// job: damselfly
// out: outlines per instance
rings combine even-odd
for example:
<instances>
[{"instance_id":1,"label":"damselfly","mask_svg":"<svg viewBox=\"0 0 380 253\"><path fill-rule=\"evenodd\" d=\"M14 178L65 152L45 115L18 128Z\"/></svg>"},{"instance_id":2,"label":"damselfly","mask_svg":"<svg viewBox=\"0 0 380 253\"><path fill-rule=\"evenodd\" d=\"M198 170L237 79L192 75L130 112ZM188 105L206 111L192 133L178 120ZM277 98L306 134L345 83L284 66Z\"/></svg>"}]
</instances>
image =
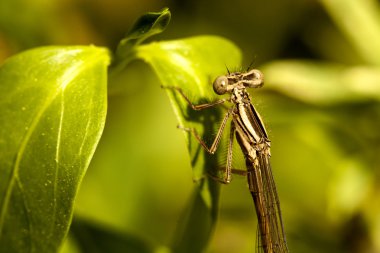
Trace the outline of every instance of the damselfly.
<instances>
[{"instance_id":1,"label":"damselfly","mask_svg":"<svg viewBox=\"0 0 380 253\"><path fill-rule=\"evenodd\" d=\"M208 153L214 154L217 149L219 144L228 119L232 117L228 146L226 167L225 167L222 183L229 183L231 180L231 176L234 171L232 167L232 154L234 135L244 154L247 168L246 173L250 192L254 201L258 222L258 248L261 252L270 253L284 253L288 252L283 225L279 200L270 164L270 141L261 118L251 102L251 97L245 88L257 88L262 86L264 82L263 74L259 70L253 69L246 72L236 72L217 77L213 83L213 87L215 94L222 95L227 93L231 94L229 98L215 101L207 104L193 105L180 88L176 87L168 87L179 92L194 110L200 110L228 102L232 103L224 117L211 147L208 147L198 134L195 129L182 127L183 129L192 133L197 140Z\"/></svg>"}]
</instances>

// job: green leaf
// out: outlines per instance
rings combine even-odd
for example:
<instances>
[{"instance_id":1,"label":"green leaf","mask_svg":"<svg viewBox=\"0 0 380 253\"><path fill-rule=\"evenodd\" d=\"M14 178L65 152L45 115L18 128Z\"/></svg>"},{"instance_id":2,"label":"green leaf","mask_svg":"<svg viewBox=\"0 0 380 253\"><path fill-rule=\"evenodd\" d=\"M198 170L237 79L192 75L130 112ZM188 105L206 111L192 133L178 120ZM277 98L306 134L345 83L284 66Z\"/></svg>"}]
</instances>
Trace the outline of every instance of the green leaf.
<instances>
[{"instance_id":1,"label":"green leaf","mask_svg":"<svg viewBox=\"0 0 380 253\"><path fill-rule=\"evenodd\" d=\"M345 65L321 62L314 62L302 60L288 60L284 61L274 61L262 67L266 80L266 87L279 91L290 97L312 104L332 104L354 102L358 102L368 100L380 100L380 87L379 83L380 77L380 68L376 67L362 66L347 67Z\"/></svg>"},{"instance_id":2,"label":"green leaf","mask_svg":"<svg viewBox=\"0 0 380 253\"><path fill-rule=\"evenodd\" d=\"M217 99L212 88L212 81L216 76L226 73L226 66L233 68L240 66L241 56L240 50L228 40L214 36L201 36L180 40L156 42L135 47L136 56L151 65L164 86L175 86L181 88L194 104ZM186 132L187 142L194 173L194 179L198 182L190 205L184 216L184 222L177 232L173 244L173 252L201 252L207 244L216 221L219 190L219 184L205 175L207 171L219 168L221 157L217 155L210 155L203 151L193 136ZM200 135L206 140L210 139L218 127L223 114L220 108L212 108L202 111L193 112L180 94L172 90L166 89L168 93L171 103L180 125L188 127L195 127Z\"/></svg>"},{"instance_id":3,"label":"green leaf","mask_svg":"<svg viewBox=\"0 0 380 253\"><path fill-rule=\"evenodd\" d=\"M115 60L113 66L117 72L123 69L127 65L129 61L134 59L133 48L148 38L156 34L158 34L164 31L169 23L170 22L171 14L168 8L164 8L161 12L149 12L139 18L135 23L131 29L126 35L124 39L121 40L117 48L115 56Z\"/></svg>"},{"instance_id":4,"label":"green leaf","mask_svg":"<svg viewBox=\"0 0 380 253\"><path fill-rule=\"evenodd\" d=\"M178 226L171 245L172 252L190 253L203 252L208 244L216 223L218 208L218 199L220 188L220 184L212 179L206 178L199 181L200 184L195 187L194 193L181 217L181 222Z\"/></svg>"},{"instance_id":5,"label":"green leaf","mask_svg":"<svg viewBox=\"0 0 380 253\"><path fill-rule=\"evenodd\" d=\"M80 248L80 252L87 253L119 253L123 252L134 253L151 253L155 251L155 247L152 243L148 243L147 241L132 235L128 235L124 233L120 233L119 231L113 231L112 229L102 226L93 224L93 222L89 222L83 219L74 218L70 231L70 239L76 242L78 248Z\"/></svg>"},{"instance_id":6,"label":"green leaf","mask_svg":"<svg viewBox=\"0 0 380 253\"><path fill-rule=\"evenodd\" d=\"M380 65L380 57L379 59L380 52L380 7L377 1L373 0L363 0L359 1L355 0L322 0L321 3L325 8L337 25L342 31L358 52L367 63L376 65Z\"/></svg>"},{"instance_id":7,"label":"green leaf","mask_svg":"<svg viewBox=\"0 0 380 253\"><path fill-rule=\"evenodd\" d=\"M67 232L71 221L74 200L83 177L102 133L106 114L106 98L107 66L109 62L108 52L103 48L79 47L46 47L28 51L10 58L0 69L0 216L0 252L56 252Z\"/></svg>"},{"instance_id":8,"label":"green leaf","mask_svg":"<svg viewBox=\"0 0 380 253\"><path fill-rule=\"evenodd\" d=\"M212 83L216 76L227 73L226 67L234 69L240 67L241 55L240 51L234 44L227 40L216 36L200 36L179 40L156 42L140 46L136 48L136 56L142 59L152 66L159 78L163 86L173 86L180 87L195 105L201 101L220 99L213 91L212 87ZM194 119L194 112L190 111L187 103L178 93L167 90L173 106L175 113L180 124L193 123ZM198 113L202 115L203 111Z\"/></svg>"}]
</instances>

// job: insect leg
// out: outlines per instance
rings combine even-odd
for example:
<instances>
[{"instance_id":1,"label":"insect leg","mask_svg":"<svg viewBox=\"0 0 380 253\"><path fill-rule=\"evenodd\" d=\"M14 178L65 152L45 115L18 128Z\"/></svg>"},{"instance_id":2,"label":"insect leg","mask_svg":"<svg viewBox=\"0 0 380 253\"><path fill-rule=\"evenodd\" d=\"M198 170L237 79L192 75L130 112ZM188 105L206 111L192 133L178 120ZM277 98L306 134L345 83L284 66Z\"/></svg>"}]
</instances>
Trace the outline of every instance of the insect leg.
<instances>
[{"instance_id":1,"label":"insect leg","mask_svg":"<svg viewBox=\"0 0 380 253\"><path fill-rule=\"evenodd\" d=\"M231 111L228 111L224 117L222 122L220 126L216 136L210 148L207 145L202 139L194 128L188 128L180 126L177 127L188 132L192 133L193 135L199 143L208 153L213 154L214 154L218 147L222 136L223 131L226 125L227 121L231 114Z\"/></svg>"},{"instance_id":2,"label":"insect leg","mask_svg":"<svg viewBox=\"0 0 380 253\"><path fill-rule=\"evenodd\" d=\"M196 105L193 104L190 100L184 93L181 88L174 86L161 86L162 88L169 89L176 91L184 98L190 107L194 110L200 110L212 107L217 105L222 104L228 100L226 99L222 99L214 101L214 102L202 104Z\"/></svg>"}]
</instances>

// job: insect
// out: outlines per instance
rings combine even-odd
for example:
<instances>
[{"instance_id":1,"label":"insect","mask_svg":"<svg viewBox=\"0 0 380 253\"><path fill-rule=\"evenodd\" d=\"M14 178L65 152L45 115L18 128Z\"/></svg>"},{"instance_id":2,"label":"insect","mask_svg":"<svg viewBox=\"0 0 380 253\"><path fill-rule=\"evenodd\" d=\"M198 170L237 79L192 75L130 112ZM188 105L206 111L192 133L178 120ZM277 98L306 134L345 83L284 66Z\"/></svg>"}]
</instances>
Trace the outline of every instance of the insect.
<instances>
[{"instance_id":1,"label":"insect","mask_svg":"<svg viewBox=\"0 0 380 253\"><path fill-rule=\"evenodd\" d=\"M279 200L270 164L270 141L262 120L258 113L252 104L247 88L258 88L264 85L264 78L262 72L256 69L252 69L246 72L235 72L217 77L213 83L214 92L219 95L230 94L230 97L222 99L206 104L194 105L183 92L179 87L165 87L178 91L193 110L201 110L222 104L229 101L232 105L228 110L224 117L214 140L210 147L204 142L195 129L191 128L179 127L184 130L191 132L204 149L210 154L214 154L217 149L219 144L228 119L232 118L228 144L227 159L226 166L223 173L223 178L219 180L223 183L229 183L231 180L231 176L234 171L232 167L232 155L233 141L235 136L244 154L246 165L246 173L249 190L252 196L255 206L258 222L257 242L259 251L266 253L284 253L288 252L281 213Z\"/></svg>"}]
</instances>

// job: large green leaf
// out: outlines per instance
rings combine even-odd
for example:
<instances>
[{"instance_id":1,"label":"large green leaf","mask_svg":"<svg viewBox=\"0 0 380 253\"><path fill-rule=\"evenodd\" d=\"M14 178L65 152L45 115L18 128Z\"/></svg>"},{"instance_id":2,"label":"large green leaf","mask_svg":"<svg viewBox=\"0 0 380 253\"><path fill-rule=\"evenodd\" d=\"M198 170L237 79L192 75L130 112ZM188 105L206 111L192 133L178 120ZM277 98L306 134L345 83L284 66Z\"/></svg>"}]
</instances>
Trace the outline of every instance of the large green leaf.
<instances>
[{"instance_id":1,"label":"large green leaf","mask_svg":"<svg viewBox=\"0 0 380 253\"><path fill-rule=\"evenodd\" d=\"M102 132L106 114L106 95L107 67L109 60L108 52L103 48L90 47L46 47L25 52L9 59L0 69L0 228L0 252L55 252L67 233L71 220L74 200L79 186L91 159Z\"/></svg>"},{"instance_id":2,"label":"large green leaf","mask_svg":"<svg viewBox=\"0 0 380 253\"><path fill-rule=\"evenodd\" d=\"M136 47L136 56L150 64L153 68L164 86L173 86L180 87L184 92L195 104L217 99L212 90L212 81L217 75L224 74L227 66L235 68L240 65L241 56L239 50L230 42L225 39L213 36L201 36L181 40L157 42ZM212 156L202 151L199 144L189 133L185 133L194 173L194 178L198 183L193 198L183 219L183 223L176 234L173 244L173 251L178 252L201 252L207 244L216 220L219 187L218 183L206 176L206 171L220 167L220 159L219 155ZM195 127L200 135L206 140L210 140L218 127L222 116L221 108L215 108L200 112L193 112L183 98L175 91L167 89L170 100L180 125L188 127Z\"/></svg>"},{"instance_id":3,"label":"large green leaf","mask_svg":"<svg viewBox=\"0 0 380 253\"><path fill-rule=\"evenodd\" d=\"M181 40L165 41L152 43L140 46L136 48L136 56L142 59L151 65L157 74L163 86L168 87L173 86L181 88L194 104L209 102L220 98L213 92L212 83L216 76L223 74L227 71L225 66L235 69L240 65L241 56L238 48L226 39L214 36L199 36ZM195 127L200 135L214 134L223 115L220 108L212 108L202 111L195 112L191 109L183 98L178 92L168 89L166 89L180 125L188 127ZM196 180L204 176L205 162L202 157L197 155L199 146L194 139L189 139L190 135L187 132L185 135L189 144L189 149L192 158L194 170ZM205 136L207 140L213 136ZM209 155L206 160L210 160Z\"/></svg>"}]
</instances>

